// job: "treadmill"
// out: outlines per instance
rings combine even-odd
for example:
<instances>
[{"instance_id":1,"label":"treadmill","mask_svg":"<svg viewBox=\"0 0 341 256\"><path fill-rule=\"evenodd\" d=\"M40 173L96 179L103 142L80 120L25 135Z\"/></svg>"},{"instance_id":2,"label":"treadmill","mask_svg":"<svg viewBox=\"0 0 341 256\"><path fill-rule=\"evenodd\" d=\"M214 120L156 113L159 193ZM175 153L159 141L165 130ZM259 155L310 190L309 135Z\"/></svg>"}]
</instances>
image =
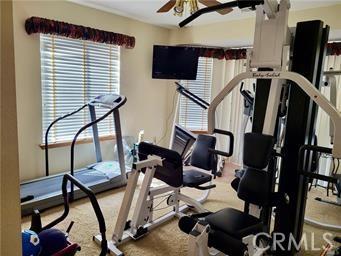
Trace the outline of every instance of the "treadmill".
<instances>
[{"instance_id":1,"label":"treadmill","mask_svg":"<svg viewBox=\"0 0 341 256\"><path fill-rule=\"evenodd\" d=\"M21 207L21 212L22 216L30 215L35 209L42 210L58 205L63 204L63 198L61 189L63 177L65 173L69 173L91 189L96 193L124 186L127 181L122 139L119 109L126 103L126 97L114 94L104 94L96 97L76 110L58 118L51 123L47 129L45 135L45 177L40 178L24 182L20 185ZM75 135L72 141L70 150L71 160L70 171L54 175L50 175L49 170L49 148L48 139L50 130L56 123L77 113L84 109L88 109L90 116L90 122L81 127ZM116 141L118 156L118 161L103 161L101 151L97 124L106 118L113 113ZM80 134L85 130L92 127L93 137L93 141L96 157L96 163L90 165L84 168L78 170L74 170L74 160L75 158L74 151L77 140ZM71 184L68 188L70 192L70 200L74 200L87 196ZM96 116L96 109L101 108L107 109L106 113L98 118Z\"/></svg>"}]
</instances>

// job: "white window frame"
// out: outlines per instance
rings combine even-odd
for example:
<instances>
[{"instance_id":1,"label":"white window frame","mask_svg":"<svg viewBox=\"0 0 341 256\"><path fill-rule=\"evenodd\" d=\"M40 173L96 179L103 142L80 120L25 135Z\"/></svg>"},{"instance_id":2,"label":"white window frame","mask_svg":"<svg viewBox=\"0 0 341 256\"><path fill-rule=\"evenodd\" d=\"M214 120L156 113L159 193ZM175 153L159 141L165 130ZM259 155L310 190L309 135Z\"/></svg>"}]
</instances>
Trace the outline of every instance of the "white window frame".
<instances>
[{"instance_id":1,"label":"white window frame","mask_svg":"<svg viewBox=\"0 0 341 256\"><path fill-rule=\"evenodd\" d=\"M45 142L45 133L49 124L58 117L74 110L86 103L97 95L109 93L119 94L120 86L120 47L115 45L94 42L86 40L73 39L60 36L41 34L40 37L42 104L42 143ZM71 141L76 132L85 124L90 121L88 107L77 114L59 122L50 130L49 143L62 143ZM113 118L111 114L110 116L98 124L100 138L114 135ZM88 129L78 137L85 140L92 138L92 129ZM109 110L104 109L102 110L97 110L97 118Z\"/></svg>"},{"instance_id":2,"label":"white window frame","mask_svg":"<svg viewBox=\"0 0 341 256\"><path fill-rule=\"evenodd\" d=\"M211 95L213 79L213 58L199 57L197 76L197 80L182 80L181 83L184 87L204 100L209 103L211 102ZM192 131L197 132L207 132L207 111L191 101L187 98L181 95L179 103L178 121L180 125Z\"/></svg>"}]
</instances>

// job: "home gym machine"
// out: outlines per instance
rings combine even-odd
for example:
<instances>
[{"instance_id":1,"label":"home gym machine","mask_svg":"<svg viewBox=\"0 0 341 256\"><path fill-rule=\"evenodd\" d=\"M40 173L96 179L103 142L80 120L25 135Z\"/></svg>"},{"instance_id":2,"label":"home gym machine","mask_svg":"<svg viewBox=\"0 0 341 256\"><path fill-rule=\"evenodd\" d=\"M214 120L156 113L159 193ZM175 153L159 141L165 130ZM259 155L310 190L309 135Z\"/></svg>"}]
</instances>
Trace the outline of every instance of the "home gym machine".
<instances>
[{"instance_id":1,"label":"home gym machine","mask_svg":"<svg viewBox=\"0 0 341 256\"><path fill-rule=\"evenodd\" d=\"M131 239L137 240L145 236L148 232L175 217L181 217L188 208L201 213L206 211L202 204L207 198L211 189L215 187L211 180L215 178L216 166L216 154L226 157L232 156L234 143L233 136L230 132L219 130L214 130L214 133L218 133L229 137L230 147L229 152L222 152L215 149L216 141L216 137L211 135L198 135L192 150L189 164L184 171L182 157L177 151L150 144L145 142L141 142L138 149L139 161L133 164L133 168L129 175L128 182L111 241L108 241L108 249L114 256L123 255L119 248L120 245ZM135 207L132 219L128 219L137 185L138 179L141 173L145 173L143 179ZM201 198L195 199L181 193L181 189L185 187L200 190L205 192ZM166 209L170 208L170 211L157 218L154 216L156 211ZM154 178L163 182L164 185L156 186L151 184ZM93 238L98 244L102 243L101 236L98 235Z\"/></svg>"},{"instance_id":2,"label":"home gym machine","mask_svg":"<svg viewBox=\"0 0 341 256\"><path fill-rule=\"evenodd\" d=\"M328 71L324 72L324 86L329 88L329 97L334 106L337 106L337 95L338 91L337 88L338 86L336 76L341 76L341 71L331 69ZM319 198L316 198L318 201L338 206L341 206L341 187L332 183L326 182L320 184L327 189L327 196L329 196L331 190L331 194L336 196L336 201L330 201ZM339 173L340 161L337 159L330 158L330 168L323 174L337 178L341 178L341 174ZM333 142L334 130L333 125L330 119L329 128L329 135L331 145Z\"/></svg>"},{"instance_id":3,"label":"home gym machine","mask_svg":"<svg viewBox=\"0 0 341 256\"><path fill-rule=\"evenodd\" d=\"M240 136L243 137L246 131L248 123L252 123L253 110L254 100L255 96L253 91L252 93L250 90L244 89L244 84L242 81L240 88L240 93L243 97L244 104L243 115L242 128ZM254 90L255 92L255 83L254 85Z\"/></svg>"},{"instance_id":4,"label":"home gym machine","mask_svg":"<svg viewBox=\"0 0 341 256\"><path fill-rule=\"evenodd\" d=\"M243 111L243 115L242 128L239 135L242 139L241 144L243 144L243 139L246 132L247 126L249 122L252 124L253 109L255 94L254 96L254 92L249 91L251 90L244 89L244 82L242 82L240 88L240 94L242 95L244 103L243 107L244 107ZM240 178L241 178L244 172L244 168L235 170L235 177ZM255 84L253 84L254 89L253 89L255 92ZM242 151L241 149L241 153L242 155Z\"/></svg>"},{"instance_id":5,"label":"home gym machine","mask_svg":"<svg viewBox=\"0 0 341 256\"><path fill-rule=\"evenodd\" d=\"M188 157L190 150L194 143L196 139L196 135L190 131L180 125L176 123L176 118L177 119L180 101L180 95L185 97L202 108L207 109L209 104L205 101L188 90L179 83L175 81L175 85L177 86L176 90L179 94L176 105L176 108L174 116L173 125L171 134L171 138L169 148L179 153L185 161Z\"/></svg>"},{"instance_id":6,"label":"home gym machine","mask_svg":"<svg viewBox=\"0 0 341 256\"><path fill-rule=\"evenodd\" d=\"M316 151L315 147L311 149L312 153L316 156L316 170L313 170L313 173L309 173L305 172L305 177L306 175L309 179L310 186L309 190L314 186L319 186L325 188L327 192L327 196L330 197L330 189L331 191L331 195L335 197L335 200L327 200L320 197L317 197L314 199L320 202L329 204L340 207L341 205L341 174L339 173L340 161L339 159L335 159L330 153L330 150L326 149L327 148L318 147ZM324 78L323 85L329 88L329 98L331 102L334 106L337 106L337 82L336 75L341 75L341 71L330 70L325 72L324 73ZM321 222L306 216L305 219L305 223L319 228L341 232L341 226L339 225ZM329 131L330 143L333 144L334 138L334 129L332 121L330 119L329 127Z\"/></svg>"},{"instance_id":7,"label":"home gym machine","mask_svg":"<svg viewBox=\"0 0 341 256\"><path fill-rule=\"evenodd\" d=\"M171 137L170 149L174 150L180 154L183 157L185 165L190 158L191 153L190 150L194 143L196 139L196 135L189 131L185 128L175 123L178 116L179 105L180 101L180 95L186 98L197 105L205 111L209 108L210 104L209 103L193 93L183 86L178 82L174 82L177 87L176 91L180 94L177 100L177 107L174 116L174 125L172 130ZM244 114L252 112L253 101L253 97L251 92L247 90L243 89L243 85L241 85L241 89L240 91L244 98ZM216 176L222 176L222 171L224 167L224 161L222 155L217 155L218 160L217 158Z\"/></svg>"},{"instance_id":8,"label":"home gym machine","mask_svg":"<svg viewBox=\"0 0 341 256\"><path fill-rule=\"evenodd\" d=\"M65 173L54 175L50 175L49 168L49 144L48 140L51 129L56 123L72 116L79 112L88 108L90 116L90 122L81 127L75 135L72 141L70 151L71 162L70 169L70 174L75 177L84 184L92 189L96 193L126 185L126 168L124 158L119 109L127 102L124 96L112 94L107 94L96 97L76 110L58 118L51 123L47 129L45 135L45 159L46 177L33 180L22 183L20 187L22 215L27 215L32 213L36 209L41 210L49 208L63 203L63 198L60 189L63 177ZM115 132L115 137L118 154L118 162L114 161L103 161L102 156L99 137L97 124L106 118L113 113ZM74 152L78 137L84 131L91 127L93 135L93 141L97 162L82 169L78 170L74 170L75 160ZM85 195L80 190L75 191L71 183L71 200L80 198ZM108 110L105 114L99 117L96 116L96 108L103 108Z\"/></svg>"},{"instance_id":9,"label":"home gym machine","mask_svg":"<svg viewBox=\"0 0 341 256\"><path fill-rule=\"evenodd\" d=\"M254 1L239 0L201 9L180 23L181 28L203 14L226 8L248 8L256 11L256 23L253 49L248 52L247 71L234 77L213 100L208 111L208 129L211 133L215 128L215 113L218 106L231 91L244 79L257 79L252 128L252 132L245 135L243 163L246 169L238 187L238 197L251 205L244 212L235 209L227 208L214 213L199 215L187 216L180 220L179 225L180 229L189 234L189 255L198 256L210 255L209 247L225 254L236 256L269 254L290 256L295 255L300 248L292 247L292 240L299 245L302 236L308 186L308 178L301 172L308 170L311 163L311 153L299 154L301 147L311 147L315 133L315 125L317 106L321 108L330 116L334 127L333 148L328 151L337 159L341 159L341 114L331 102L319 92L321 81L325 47L328 41L329 27L324 27L323 22L318 20L297 23L295 35L291 35L288 26L289 0L274 0ZM279 110L283 85L289 84L289 88L286 106L285 135L281 144L276 141L279 131ZM256 235L263 232L270 234L259 244L255 241ZM275 248L271 246L276 239L276 234L281 234L283 241ZM279 167L278 189L275 185L275 171ZM274 228L270 235L273 214L275 217ZM303 168L299 167L299 163L303 163ZM289 46L293 41L292 50Z\"/></svg>"},{"instance_id":10,"label":"home gym machine","mask_svg":"<svg viewBox=\"0 0 341 256\"><path fill-rule=\"evenodd\" d=\"M132 239L136 240L143 237L155 228L175 217L181 217L189 208L198 212L206 212L202 204L208 197L211 189L216 186L211 182L217 174L217 155L228 157L232 155L233 151L234 140L233 135L229 132L217 129L212 134L220 134L229 137L229 152L223 152L215 149L216 143L216 137L211 135L195 135L179 125L175 124L172 133L170 147L172 149L165 149L155 145L150 145L144 142L139 143L137 152L139 156L139 161L135 162L129 176L125 193L111 241L108 241L108 249L111 254L116 255L123 255L119 248L120 245ZM181 84L176 83L178 92L204 109L208 108L209 104L185 88ZM138 179L142 172L144 176L132 219L128 219L137 185ZM203 195L195 200L180 192L183 187L187 187L203 191ZM154 215L160 209L170 208L169 212L156 219ZM157 187L152 186L153 177L161 181L165 184ZM103 243L102 236L98 235L94 237L94 241L99 244ZM188 164L183 171L183 164L186 158L190 154ZM161 159L165 157L170 156L172 160L167 164ZM159 158L148 157L154 153L159 154ZM166 206L160 205L165 202ZM202 172L195 169L200 168ZM160 167L155 168L156 164ZM212 174L206 174L207 171ZM165 167L161 167L163 163Z\"/></svg>"}]
</instances>

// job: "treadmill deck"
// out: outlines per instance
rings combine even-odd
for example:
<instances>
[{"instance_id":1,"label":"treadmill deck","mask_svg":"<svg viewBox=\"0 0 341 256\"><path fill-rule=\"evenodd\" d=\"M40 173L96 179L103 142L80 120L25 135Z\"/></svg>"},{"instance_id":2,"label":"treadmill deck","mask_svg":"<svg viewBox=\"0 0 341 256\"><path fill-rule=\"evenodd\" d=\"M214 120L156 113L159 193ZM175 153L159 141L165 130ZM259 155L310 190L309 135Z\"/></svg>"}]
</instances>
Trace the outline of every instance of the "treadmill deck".
<instances>
[{"instance_id":1,"label":"treadmill deck","mask_svg":"<svg viewBox=\"0 0 341 256\"><path fill-rule=\"evenodd\" d=\"M46 177L22 183L20 187L20 191L21 199L32 195L34 199L21 203L21 212L22 216L31 215L34 209L42 210L63 204L63 199L61 189L63 177L65 173ZM95 170L96 166L93 166L75 171L74 176L80 181L91 189L96 193L97 193L116 188L126 185L121 178L121 170L116 162L111 170L107 168L103 171L99 170ZM79 199L86 196L75 186L74 194L74 198ZM68 184L68 188L70 188L70 184Z\"/></svg>"}]
</instances>

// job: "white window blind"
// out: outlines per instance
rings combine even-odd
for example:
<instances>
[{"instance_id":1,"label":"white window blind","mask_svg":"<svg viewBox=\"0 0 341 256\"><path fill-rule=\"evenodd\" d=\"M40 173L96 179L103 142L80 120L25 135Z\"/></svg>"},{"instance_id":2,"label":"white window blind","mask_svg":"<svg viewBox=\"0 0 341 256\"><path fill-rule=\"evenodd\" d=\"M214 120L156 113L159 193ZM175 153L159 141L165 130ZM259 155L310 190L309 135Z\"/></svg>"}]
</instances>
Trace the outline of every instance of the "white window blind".
<instances>
[{"instance_id":1,"label":"white window blind","mask_svg":"<svg viewBox=\"0 0 341 256\"><path fill-rule=\"evenodd\" d=\"M201 98L210 104L211 98L212 75L213 67L213 59L211 58L200 57L198 65L197 78L196 80L191 80L181 81L182 85L190 91ZM199 106L182 95L180 98L179 117L179 124L191 130L196 131L207 131L207 110L203 109Z\"/></svg>"},{"instance_id":2,"label":"white window blind","mask_svg":"<svg viewBox=\"0 0 341 256\"><path fill-rule=\"evenodd\" d=\"M120 49L118 46L87 41L66 38L64 37L40 34L41 69L42 93L42 123L43 129L42 140L44 143L44 135L47 128L51 122L60 116L70 112L76 109L98 95L110 93L119 93L120 73ZM90 121L88 107L79 113L57 123L50 132L49 142L58 142L71 140L79 128ZM112 115L98 124L99 136L112 135L114 131ZM79 138L87 138L92 136L91 128L82 133ZM109 110L107 109L98 109L97 113L97 118Z\"/></svg>"}]
</instances>

